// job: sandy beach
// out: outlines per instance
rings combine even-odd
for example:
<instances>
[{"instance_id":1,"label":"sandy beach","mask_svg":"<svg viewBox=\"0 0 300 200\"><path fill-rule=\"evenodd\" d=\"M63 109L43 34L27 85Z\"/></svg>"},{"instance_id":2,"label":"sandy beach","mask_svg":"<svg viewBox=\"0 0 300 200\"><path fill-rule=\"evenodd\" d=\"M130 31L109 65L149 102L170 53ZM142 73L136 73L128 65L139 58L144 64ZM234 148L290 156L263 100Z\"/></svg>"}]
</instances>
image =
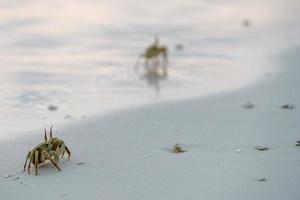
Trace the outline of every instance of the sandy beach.
<instances>
[{"instance_id":1,"label":"sandy beach","mask_svg":"<svg viewBox=\"0 0 300 200\"><path fill-rule=\"evenodd\" d=\"M35 135L21 139L2 141L0 147L1 151L0 188L1 199L29 199L33 200L44 199L126 199L130 200L139 199L204 199L208 200L217 199L232 200L236 199L277 200L287 199L296 200L300 197L300 147L294 145L300 138L300 107L299 78L300 48L296 47L276 57L274 65L274 73L269 73L257 84L235 91L187 100L155 104L134 109L128 109L101 116L58 130L54 126L54 135L63 138L72 151L70 162L63 159L60 163L62 171L58 172L51 164L40 166L40 176L29 175L21 172L27 151L44 138L42 130ZM179 154L170 153L170 148L176 143L180 144L186 152ZM253 147L257 144L266 144L270 150L258 151ZM241 106L247 101L251 101L255 107L247 110ZM292 103L295 107L289 110L281 109L282 104Z\"/></svg>"}]
</instances>

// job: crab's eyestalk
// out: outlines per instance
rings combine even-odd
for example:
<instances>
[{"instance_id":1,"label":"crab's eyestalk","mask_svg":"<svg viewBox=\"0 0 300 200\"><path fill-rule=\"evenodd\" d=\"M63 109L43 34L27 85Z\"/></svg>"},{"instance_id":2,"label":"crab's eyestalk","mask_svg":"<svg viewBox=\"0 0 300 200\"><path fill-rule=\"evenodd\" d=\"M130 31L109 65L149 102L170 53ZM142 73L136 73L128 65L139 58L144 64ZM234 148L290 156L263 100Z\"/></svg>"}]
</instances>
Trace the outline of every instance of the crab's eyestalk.
<instances>
[{"instance_id":1,"label":"crab's eyestalk","mask_svg":"<svg viewBox=\"0 0 300 200\"><path fill-rule=\"evenodd\" d=\"M47 141L47 137L46 130L44 127L44 133L45 131L44 137L45 141Z\"/></svg>"},{"instance_id":2,"label":"crab's eyestalk","mask_svg":"<svg viewBox=\"0 0 300 200\"><path fill-rule=\"evenodd\" d=\"M51 125L50 132L50 139L53 139L52 129L53 125Z\"/></svg>"}]
</instances>

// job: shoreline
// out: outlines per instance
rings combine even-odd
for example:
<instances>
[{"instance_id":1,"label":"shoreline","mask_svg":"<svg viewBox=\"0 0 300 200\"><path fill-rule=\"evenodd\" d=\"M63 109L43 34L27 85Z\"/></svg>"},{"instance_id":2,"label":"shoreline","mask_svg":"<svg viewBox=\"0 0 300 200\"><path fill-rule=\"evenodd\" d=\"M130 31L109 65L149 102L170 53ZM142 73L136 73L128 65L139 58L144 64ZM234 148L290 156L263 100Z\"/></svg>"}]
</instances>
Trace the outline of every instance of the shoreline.
<instances>
[{"instance_id":1,"label":"shoreline","mask_svg":"<svg viewBox=\"0 0 300 200\"><path fill-rule=\"evenodd\" d=\"M93 199L99 198L108 199L167 199L182 198L198 199L202 196L206 199L297 199L300 194L297 190L300 186L299 152L300 148L294 145L295 141L300 138L299 112L300 96L298 90L299 60L299 47L283 55L283 63L288 66L281 66L279 73L270 74L257 84L235 91L193 99L159 103L121 111L113 112L107 115L93 118L77 125L73 125L61 131L54 128L54 135L63 138L73 153L70 162L62 160L60 164L62 171L58 172L50 165L40 166L40 176L16 174L21 170L26 152L38 142L43 140L42 130L39 138L34 135L21 139L13 140L1 145L1 160L4 161L0 170L0 194L7 199L20 199L24 197L38 200L42 194L48 194L42 197L48 199L80 199L84 198ZM177 142L188 151L179 155L171 154L167 150ZM263 152L256 151L252 146L262 143L270 146L270 150ZM292 110L282 110L280 106L287 103L293 103L296 107ZM243 109L242 105L249 100L256 106L251 109ZM7 179L3 178L3 174L13 174L14 177ZM257 182L262 178L266 178L266 182ZM79 166L77 162L85 162ZM239 153L234 151L241 149Z\"/></svg>"}]
</instances>

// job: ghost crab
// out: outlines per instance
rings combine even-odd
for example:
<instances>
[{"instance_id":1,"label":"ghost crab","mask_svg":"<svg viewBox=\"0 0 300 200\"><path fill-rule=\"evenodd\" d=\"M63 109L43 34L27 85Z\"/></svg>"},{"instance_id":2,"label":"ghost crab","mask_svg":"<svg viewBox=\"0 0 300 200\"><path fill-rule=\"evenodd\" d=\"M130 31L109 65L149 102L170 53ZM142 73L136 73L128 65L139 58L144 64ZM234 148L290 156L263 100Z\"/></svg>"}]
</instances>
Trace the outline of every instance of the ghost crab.
<instances>
[{"instance_id":1,"label":"ghost crab","mask_svg":"<svg viewBox=\"0 0 300 200\"><path fill-rule=\"evenodd\" d=\"M147 72L155 72L157 73L159 69L159 68L163 67L162 68L165 73L167 69L168 56L168 52L167 47L159 44L159 40L156 36L154 43L147 47L143 54L141 54L140 58L144 59L145 63L145 68ZM136 65L136 69L139 65L139 63L140 59L139 59ZM161 66L161 61L163 61L163 63Z\"/></svg>"},{"instance_id":2,"label":"ghost crab","mask_svg":"<svg viewBox=\"0 0 300 200\"><path fill-rule=\"evenodd\" d=\"M65 145L63 140L57 138L53 138L52 131L52 127L51 125L50 134L50 138L48 141L47 138L46 129L44 129L45 133L45 141L41 143L28 152L26 158L24 166L24 172L26 169L27 162L29 159L28 167L27 165L28 174L30 174L30 168L31 162L35 167L35 175L38 175L38 165L44 163L48 160L60 171L61 171L60 167L58 166L59 160L59 156L62 155L62 158L66 150L68 154L68 160L70 157L71 153L69 149Z\"/></svg>"},{"instance_id":3,"label":"ghost crab","mask_svg":"<svg viewBox=\"0 0 300 200\"><path fill-rule=\"evenodd\" d=\"M159 45L159 39L157 38L156 37L154 43L147 48L144 54L144 57L146 61L146 65L148 65L148 62L152 60L154 65L160 65L160 57L162 57L165 65L167 62L168 53L167 52L167 48L164 46Z\"/></svg>"}]
</instances>

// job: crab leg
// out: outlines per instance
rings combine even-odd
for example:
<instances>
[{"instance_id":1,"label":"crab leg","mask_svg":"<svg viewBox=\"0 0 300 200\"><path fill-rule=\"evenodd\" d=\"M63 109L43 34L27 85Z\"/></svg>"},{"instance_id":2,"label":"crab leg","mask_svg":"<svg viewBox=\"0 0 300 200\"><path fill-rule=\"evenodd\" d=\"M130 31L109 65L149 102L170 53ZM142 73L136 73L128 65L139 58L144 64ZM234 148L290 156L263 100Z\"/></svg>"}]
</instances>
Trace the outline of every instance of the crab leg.
<instances>
[{"instance_id":1,"label":"crab leg","mask_svg":"<svg viewBox=\"0 0 300 200\"><path fill-rule=\"evenodd\" d=\"M68 161L71 155L71 151L67 148L69 147L65 146L65 150L67 151L68 155Z\"/></svg>"},{"instance_id":2,"label":"crab leg","mask_svg":"<svg viewBox=\"0 0 300 200\"><path fill-rule=\"evenodd\" d=\"M53 160L47 151L43 150L41 153L43 154L45 158L50 160L53 165L60 171L62 170L59 168L59 167Z\"/></svg>"},{"instance_id":3,"label":"crab leg","mask_svg":"<svg viewBox=\"0 0 300 200\"><path fill-rule=\"evenodd\" d=\"M38 151L35 151L35 175L38 175Z\"/></svg>"},{"instance_id":4,"label":"crab leg","mask_svg":"<svg viewBox=\"0 0 300 200\"><path fill-rule=\"evenodd\" d=\"M34 155L34 152L31 151L30 158L30 160L28 164L27 171L28 169L28 174L30 174L30 164L32 163Z\"/></svg>"},{"instance_id":5,"label":"crab leg","mask_svg":"<svg viewBox=\"0 0 300 200\"><path fill-rule=\"evenodd\" d=\"M28 160L31 153L31 151L29 151L26 157L25 163L24 166L24 171L25 171L27 163Z\"/></svg>"}]
</instances>

